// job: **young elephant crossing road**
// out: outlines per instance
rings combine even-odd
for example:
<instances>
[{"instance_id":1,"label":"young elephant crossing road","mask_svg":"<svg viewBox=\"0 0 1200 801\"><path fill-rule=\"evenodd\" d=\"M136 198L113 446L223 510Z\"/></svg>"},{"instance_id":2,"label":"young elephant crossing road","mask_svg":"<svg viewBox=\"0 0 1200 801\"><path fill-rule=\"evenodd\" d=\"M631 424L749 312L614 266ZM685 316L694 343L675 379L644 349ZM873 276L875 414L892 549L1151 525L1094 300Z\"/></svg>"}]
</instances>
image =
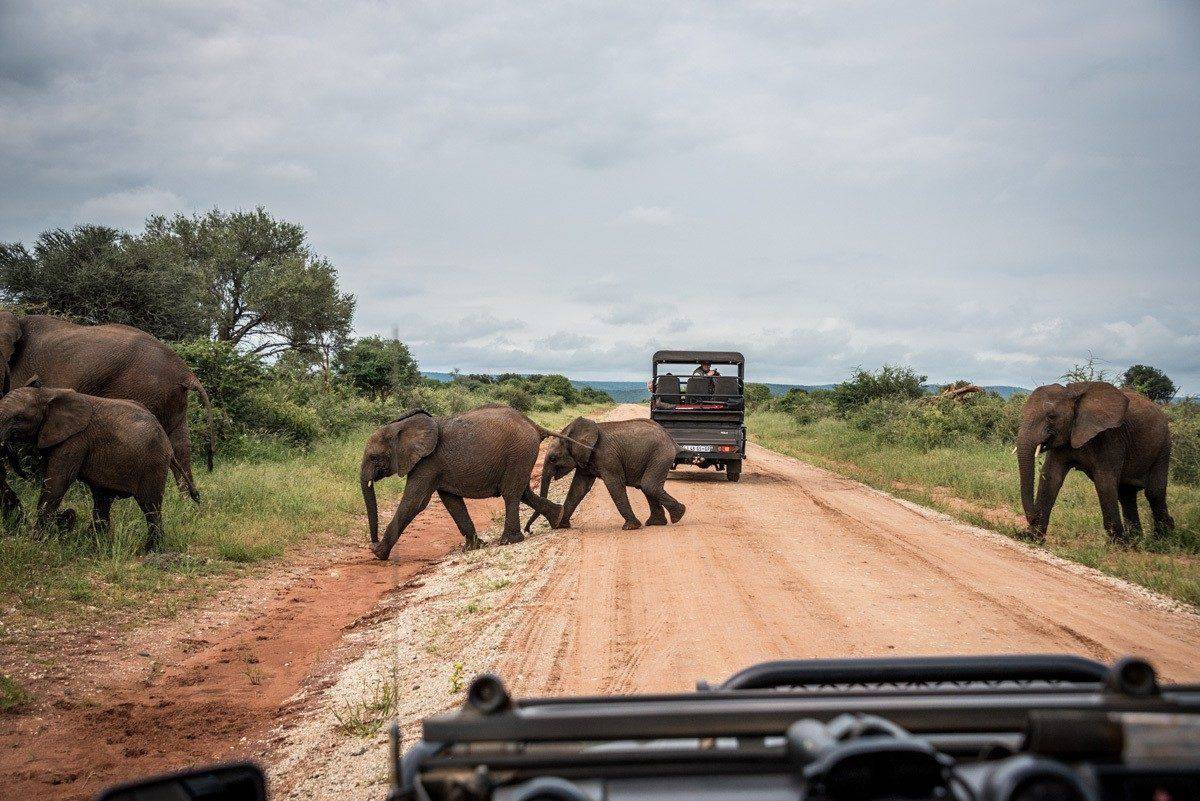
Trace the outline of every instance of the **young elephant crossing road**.
<instances>
[{"instance_id":1,"label":"young elephant crossing road","mask_svg":"<svg viewBox=\"0 0 1200 801\"><path fill-rule=\"evenodd\" d=\"M571 515L599 477L603 481L625 522L623 529L632 530L641 526L630 505L625 487L639 487L646 496L651 511L646 525L666 525L668 513L672 522L678 522L685 514L685 506L665 491L664 482L674 463L676 448L674 441L658 423L645 419L599 422L580 417L561 431L563 438L551 446L544 459L540 495L547 498L550 482L575 471L559 521L550 519L551 525L558 528L569 528ZM536 513L526 526L527 532L536 518Z\"/></svg>"}]
</instances>

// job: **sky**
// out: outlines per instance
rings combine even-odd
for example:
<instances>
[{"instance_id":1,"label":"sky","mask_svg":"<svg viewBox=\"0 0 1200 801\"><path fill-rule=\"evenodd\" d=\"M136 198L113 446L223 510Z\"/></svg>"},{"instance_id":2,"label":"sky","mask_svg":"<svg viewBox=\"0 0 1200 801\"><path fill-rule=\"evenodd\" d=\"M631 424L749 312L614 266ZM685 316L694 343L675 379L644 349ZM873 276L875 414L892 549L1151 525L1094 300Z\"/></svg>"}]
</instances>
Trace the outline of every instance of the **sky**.
<instances>
[{"instance_id":1,"label":"sky","mask_svg":"<svg viewBox=\"0 0 1200 801\"><path fill-rule=\"evenodd\" d=\"M1091 355L1116 372L1138 361L1163 368L1185 392L1200 393L1200 6L1193 2L920 3L390 2L0 2L0 241L31 241L42 229L94 222L137 230L147 214L264 207L307 228L313 249L337 265L344 288L358 296L357 332L399 335L427 370L562 372L577 378L642 378L658 348L738 349L756 380L822 384L886 362L910 365L931 378L1036 387Z\"/></svg>"}]
</instances>

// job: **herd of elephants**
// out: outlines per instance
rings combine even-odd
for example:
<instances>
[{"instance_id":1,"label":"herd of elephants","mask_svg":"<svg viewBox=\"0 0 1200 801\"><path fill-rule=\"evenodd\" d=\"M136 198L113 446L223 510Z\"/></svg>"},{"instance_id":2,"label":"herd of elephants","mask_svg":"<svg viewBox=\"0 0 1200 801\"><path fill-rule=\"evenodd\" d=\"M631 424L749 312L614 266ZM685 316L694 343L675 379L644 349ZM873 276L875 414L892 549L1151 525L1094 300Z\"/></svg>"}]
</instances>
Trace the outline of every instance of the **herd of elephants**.
<instances>
[{"instance_id":1,"label":"herd of elephants","mask_svg":"<svg viewBox=\"0 0 1200 801\"><path fill-rule=\"evenodd\" d=\"M180 491L200 501L192 472L187 410L190 392L195 392L207 411L207 467L212 471L213 427L210 399L194 373L169 346L144 331L124 325L81 325L57 317L0 311L0 441L14 472L22 473L10 444L17 441L34 447L42 456L36 525L69 528L77 523L74 510L59 510L66 492L77 479L91 489L94 527L107 529L113 500L134 497L148 521L147 549L158 547L162 536L162 504L168 475L173 475ZM502 543L521 541L520 503L534 509L525 531L540 514L555 528L569 528L573 512L598 478L603 482L629 530L642 526L629 503L627 487L640 488L649 503L648 526L680 521L686 508L663 488L676 456L675 442L657 423L646 419L600 422L580 417L555 434L508 406L493 404L444 419L415 408L372 433L364 448L360 478L374 555L385 560L405 528L437 493L470 547L481 543L463 499L502 497L506 506ZM1158 533L1173 528L1166 498L1171 442L1167 419L1161 408L1142 395L1101 381L1043 385L1032 392L1025 405L1016 444L1021 501L1032 534L1044 537L1056 497L1069 470L1080 469L1094 482L1108 536L1124 541L1140 530L1137 493L1144 490ZM406 476L406 486L393 519L380 538L375 483L388 476ZM22 514L19 497L9 484L5 465L0 461L0 508L7 523ZM529 486L542 440L555 437L544 458L540 493ZM575 473L562 506L548 499L550 482ZM1041 451L1046 453L1035 494L1035 461Z\"/></svg>"}]
</instances>

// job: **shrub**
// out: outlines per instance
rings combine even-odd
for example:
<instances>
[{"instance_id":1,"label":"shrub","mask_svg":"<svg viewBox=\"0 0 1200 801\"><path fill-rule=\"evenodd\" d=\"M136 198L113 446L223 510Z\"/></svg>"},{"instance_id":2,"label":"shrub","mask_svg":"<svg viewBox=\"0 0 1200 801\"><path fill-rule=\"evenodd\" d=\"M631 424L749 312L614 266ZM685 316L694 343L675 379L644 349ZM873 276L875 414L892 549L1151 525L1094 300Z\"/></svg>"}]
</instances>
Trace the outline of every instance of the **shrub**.
<instances>
[{"instance_id":1,"label":"shrub","mask_svg":"<svg viewBox=\"0 0 1200 801\"><path fill-rule=\"evenodd\" d=\"M846 416L856 409L875 400L886 399L916 399L926 394L923 386L926 376L918 374L910 368L885 364L881 369L874 373L859 369L850 379L837 385L833 391L833 404L839 415Z\"/></svg>"},{"instance_id":2,"label":"shrub","mask_svg":"<svg viewBox=\"0 0 1200 801\"><path fill-rule=\"evenodd\" d=\"M1168 407L1167 411L1170 418L1170 426L1172 439L1171 474L1172 479L1180 483L1196 485L1200 483L1200 402L1195 398L1187 398Z\"/></svg>"},{"instance_id":3,"label":"shrub","mask_svg":"<svg viewBox=\"0 0 1200 801\"><path fill-rule=\"evenodd\" d=\"M535 407L534 397L522 387L513 383L498 386L494 396L500 401L523 413L528 413ZM562 399L554 396L560 403Z\"/></svg>"},{"instance_id":4,"label":"shrub","mask_svg":"<svg viewBox=\"0 0 1200 801\"><path fill-rule=\"evenodd\" d=\"M770 388L764 384L746 382L744 390L744 398L747 411L751 411L761 408L767 408L772 399L772 394Z\"/></svg>"},{"instance_id":5,"label":"shrub","mask_svg":"<svg viewBox=\"0 0 1200 801\"><path fill-rule=\"evenodd\" d=\"M1123 385L1145 395L1156 403L1168 403L1178 390L1173 381L1161 370L1147 365L1135 364L1126 370L1123 376Z\"/></svg>"},{"instance_id":6,"label":"shrub","mask_svg":"<svg viewBox=\"0 0 1200 801\"><path fill-rule=\"evenodd\" d=\"M406 388L418 385L421 379L417 363L404 342L373 336L359 339L337 355L336 371L339 376L361 392L375 397L386 398Z\"/></svg>"},{"instance_id":7,"label":"shrub","mask_svg":"<svg viewBox=\"0 0 1200 801\"><path fill-rule=\"evenodd\" d=\"M540 412L557 412L562 410L565 405L562 399L557 396L543 396L535 396L533 410Z\"/></svg>"}]
</instances>

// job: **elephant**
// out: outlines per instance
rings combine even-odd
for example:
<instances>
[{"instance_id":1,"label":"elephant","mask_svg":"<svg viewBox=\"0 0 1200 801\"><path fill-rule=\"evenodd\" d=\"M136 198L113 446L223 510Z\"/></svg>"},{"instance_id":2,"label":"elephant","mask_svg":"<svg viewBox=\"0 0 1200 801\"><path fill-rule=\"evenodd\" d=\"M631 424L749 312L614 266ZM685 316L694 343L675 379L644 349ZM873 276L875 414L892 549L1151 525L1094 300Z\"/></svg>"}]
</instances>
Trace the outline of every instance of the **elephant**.
<instances>
[{"instance_id":1,"label":"elephant","mask_svg":"<svg viewBox=\"0 0 1200 801\"><path fill-rule=\"evenodd\" d=\"M164 343L138 328L117 324L87 326L46 315L27 315L19 317L10 311L0 310L0 389L25 385L35 373L46 388L63 388L98 397L136 401L151 411L166 431L174 453L171 470L180 489L198 502L200 497L192 474L187 416L188 391L196 391L208 417L207 466L211 472L214 441L213 417L210 398L198 379L179 356ZM0 512L6 515L17 509L17 498L5 481L4 468L0 464Z\"/></svg>"},{"instance_id":2,"label":"elephant","mask_svg":"<svg viewBox=\"0 0 1200 801\"><path fill-rule=\"evenodd\" d=\"M450 417L435 417L422 409L411 409L395 420L373 432L365 446L359 478L367 512L372 550L376 557L385 561L406 526L425 508L436 491L470 548L481 545L463 498L504 497L505 519L501 543L519 542L524 538L520 530L519 504L523 502L557 523L562 507L536 495L529 486L541 441L548 436L559 437L505 404L491 404ZM378 535L378 510L374 483L393 474L408 477L400 504L382 539Z\"/></svg>"},{"instance_id":3,"label":"elephant","mask_svg":"<svg viewBox=\"0 0 1200 801\"><path fill-rule=\"evenodd\" d=\"M36 375L24 386L10 391L0 401L0 443L7 443L12 438L31 439L45 458L45 475L38 504L38 525L44 527L53 521L63 528L72 528L77 518L73 509L57 512L68 489L78 478L89 487L93 498L93 522L101 532L109 527L111 506L114 499L134 497L146 518L149 530L146 548L155 549L162 538L162 505L167 476L174 457L168 436L156 417L137 402L85 395L68 389L44 388Z\"/></svg>"},{"instance_id":4,"label":"elephant","mask_svg":"<svg viewBox=\"0 0 1200 801\"><path fill-rule=\"evenodd\" d=\"M645 525L663 525L667 523L664 506L672 523L679 522L687 508L665 491L664 484L677 452L675 442L657 422L644 419L598 422L580 416L562 430L563 438L550 446L543 463L540 492L543 499L547 497L551 481L564 477L573 470L574 475L558 521L550 521L554 528L570 528L570 517L598 477L603 481L624 521L623 530L639 529L641 524L631 508L625 487L639 487L646 497L651 511ZM526 527L527 531L537 517L536 512Z\"/></svg>"},{"instance_id":5,"label":"elephant","mask_svg":"<svg viewBox=\"0 0 1200 801\"><path fill-rule=\"evenodd\" d=\"M1066 475L1072 468L1082 470L1095 483L1107 536L1121 542L1140 531L1137 492L1144 490L1154 518L1156 534L1170 531L1174 525L1167 508L1166 493L1170 460L1171 440L1167 417L1155 403L1135 391L1118 388L1106 382L1093 381L1039 386L1029 397L1023 409L1015 449L1018 459L1022 506L1032 534L1044 539L1053 505ZM1034 465L1037 454L1043 449L1047 451L1036 498L1034 494Z\"/></svg>"}]
</instances>

